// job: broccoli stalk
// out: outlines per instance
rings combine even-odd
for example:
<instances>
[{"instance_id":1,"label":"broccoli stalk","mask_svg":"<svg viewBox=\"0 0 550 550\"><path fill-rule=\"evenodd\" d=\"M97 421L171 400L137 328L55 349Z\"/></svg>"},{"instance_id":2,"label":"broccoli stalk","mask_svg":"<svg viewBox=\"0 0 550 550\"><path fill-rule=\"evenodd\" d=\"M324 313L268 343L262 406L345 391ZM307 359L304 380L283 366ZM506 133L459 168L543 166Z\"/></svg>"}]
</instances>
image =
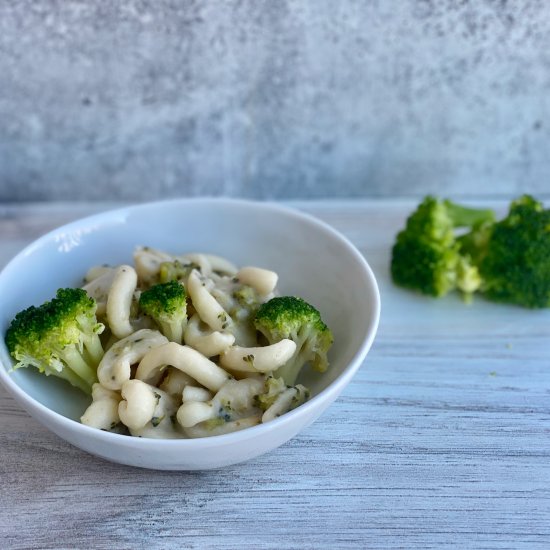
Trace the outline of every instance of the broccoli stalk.
<instances>
[{"instance_id":1,"label":"broccoli stalk","mask_svg":"<svg viewBox=\"0 0 550 550\"><path fill-rule=\"evenodd\" d=\"M473 228L494 220L494 211L468 208L453 203L447 200L440 200L428 195L408 219L405 227L398 235L392 251L391 270L392 278L396 284L419 291L425 294L440 297L457 288L468 295L477 290L481 282L477 267L473 264L469 255L461 251L461 243L456 239L455 228Z\"/></svg>"},{"instance_id":2,"label":"broccoli stalk","mask_svg":"<svg viewBox=\"0 0 550 550\"><path fill-rule=\"evenodd\" d=\"M286 338L293 340L296 344L296 350L293 356L288 362L272 374L276 377L282 377L287 385L293 386L303 366L308 362L316 371L323 372L328 368L327 353L333 341L332 333L322 320L319 312L312 306L300 298L287 296L286 297L276 297L261 305L256 314L254 324L257 330L272 344Z\"/></svg>"},{"instance_id":3,"label":"broccoli stalk","mask_svg":"<svg viewBox=\"0 0 550 550\"><path fill-rule=\"evenodd\" d=\"M464 237L465 245L477 262L482 281L481 290L486 297L494 301L517 304L525 307L536 308L550 307L550 210L544 208L542 204L530 196L524 195L511 203L508 215L497 223L479 228L468 235Z\"/></svg>"},{"instance_id":4,"label":"broccoli stalk","mask_svg":"<svg viewBox=\"0 0 550 550\"><path fill-rule=\"evenodd\" d=\"M467 227L474 227L482 223L495 220L495 212L491 209L482 209L467 207L458 204L446 199L441 202L446 210L446 214L451 221L454 228Z\"/></svg>"},{"instance_id":5,"label":"broccoli stalk","mask_svg":"<svg viewBox=\"0 0 550 550\"><path fill-rule=\"evenodd\" d=\"M181 344L183 337L183 332L187 322L187 306L186 302L187 294L183 285L174 280L169 282L155 285L142 293L139 302L140 307L145 314L149 316L158 324L161 331L170 341Z\"/></svg>"},{"instance_id":6,"label":"broccoli stalk","mask_svg":"<svg viewBox=\"0 0 550 550\"><path fill-rule=\"evenodd\" d=\"M53 375L66 380L86 393L91 394L92 385L97 381L96 369L103 355L103 350L99 337L105 326L96 320L96 302L81 289L66 288L58 290L55 298L37 307L32 306L18 313L12 321L7 331L5 339L8 349L17 362L13 369L33 366L46 375Z\"/></svg>"}]
</instances>

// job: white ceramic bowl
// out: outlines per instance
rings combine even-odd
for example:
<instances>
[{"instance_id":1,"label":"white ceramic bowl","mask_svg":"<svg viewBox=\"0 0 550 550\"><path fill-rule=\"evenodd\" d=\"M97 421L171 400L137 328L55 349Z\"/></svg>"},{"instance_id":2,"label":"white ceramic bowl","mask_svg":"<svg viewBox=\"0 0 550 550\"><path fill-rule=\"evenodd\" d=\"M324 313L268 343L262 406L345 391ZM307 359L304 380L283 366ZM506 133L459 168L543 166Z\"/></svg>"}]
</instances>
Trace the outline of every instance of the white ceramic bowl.
<instances>
[{"instance_id":1,"label":"white ceramic bowl","mask_svg":"<svg viewBox=\"0 0 550 550\"><path fill-rule=\"evenodd\" d=\"M82 449L109 460L129 465L158 469L185 470L217 468L247 460L278 447L314 421L339 395L361 365L373 341L379 320L380 302L376 280L366 261L353 245L328 225L302 213L271 204L223 199L183 199L139 205L107 212L77 221L53 231L34 242L17 255L0 274L0 331L4 334L12 318L18 311L51 298L59 287L79 286L88 267L104 263L131 263L135 245L147 245L176 253L199 251L225 256L238 265L257 265L279 272L279 288L282 294L299 295L317 307L334 334L334 344L329 355L331 366L325 374L305 377L304 382L312 391L312 397L307 403L271 422L230 434L201 439L159 440L136 438L100 431L81 424L77 421L89 403L83 394L51 376L46 378L30 368L10 372L12 363L2 337L0 340L0 378L5 387L32 416L65 440Z\"/></svg>"}]
</instances>

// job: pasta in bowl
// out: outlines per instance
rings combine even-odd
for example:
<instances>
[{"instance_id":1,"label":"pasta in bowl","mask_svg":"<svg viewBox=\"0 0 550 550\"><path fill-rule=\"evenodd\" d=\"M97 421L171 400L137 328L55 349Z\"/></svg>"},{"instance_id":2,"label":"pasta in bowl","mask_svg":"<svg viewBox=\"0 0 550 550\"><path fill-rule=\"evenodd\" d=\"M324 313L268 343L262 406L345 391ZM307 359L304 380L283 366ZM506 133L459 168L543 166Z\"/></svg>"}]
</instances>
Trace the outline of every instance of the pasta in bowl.
<instances>
[{"instance_id":1,"label":"pasta in bowl","mask_svg":"<svg viewBox=\"0 0 550 550\"><path fill-rule=\"evenodd\" d=\"M374 337L379 315L379 298L374 278L363 257L342 237L326 225L303 214L275 206L241 201L203 199L153 203L111 212L76 222L43 237L14 259L0 275L0 290L8 302L2 321L8 347L0 348L2 365L0 377L8 389L31 414L68 441L99 456L127 464L162 469L205 469L238 462L275 448L314 420L337 396L360 365ZM29 304L44 303L47 288L26 287L20 274L36 268L47 257L57 265L48 281L50 289L63 288L41 307L28 308ZM16 283L26 296L23 304L5 291ZM136 242L152 243L151 247L138 247L131 256ZM64 346L61 353L55 339L61 333ZM190 254L171 252L190 249L206 251ZM37 376L39 370L56 376ZM27 310L13 318L23 305Z\"/></svg>"}]
</instances>

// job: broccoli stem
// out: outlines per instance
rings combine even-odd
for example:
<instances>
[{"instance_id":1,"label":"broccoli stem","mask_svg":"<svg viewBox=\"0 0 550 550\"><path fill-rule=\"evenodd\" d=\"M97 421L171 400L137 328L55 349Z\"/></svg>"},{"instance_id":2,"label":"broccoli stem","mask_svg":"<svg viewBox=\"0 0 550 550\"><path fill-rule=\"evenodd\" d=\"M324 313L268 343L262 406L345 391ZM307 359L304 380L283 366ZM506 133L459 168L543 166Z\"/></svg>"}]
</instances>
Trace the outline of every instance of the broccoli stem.
<instances>
[{"instance_id":1,"label":"broccoli stem","mask_svg":"<svg viewBox=\"0 0 550 550\"><path fill-rule=\"evenodd\" d=\"M489 209L481 209L466 207L455 203L449 200L445 200L444 202L447 212L455 227L472 227L481 223L495 221L495 215L493 211Z\"/></svg>"},{"instance_id":2,"label":"broccoli stem","mask_svg":"<svg viewBox=\"0 0 550 550\"><path fill-rule=\"evenodd\" d=\"M75 346L66 346L60 354L61 359L63 359L70 369L85 382L87 383L90 388L97 380L96 372L89 366L78 351Z\"/></svg>"},{"instance_id":3,"label":"broccoli stem","mask_svg":"<svg viewBox=\"0 0 550 550\"><path fill-rule=\"evenodd\" d=\"M169 341L174 342L181 344L183 337L183 325L181 322L175 323L165 322L158 320L162 332L166 337Z\"/></svg>"},{"instance_id":4,"label":"broccoli stem","mask_svg":"<svg viewBox=\"0 0 550 550\"><path fill-rule=\"evenodd\" d=\"M286 364L279 368L273 375L284 379L285 384L290 386L295 384L296 379L299 372L299 368L303 365L298 360L298 355L289 360Z\"/></svg>"},{"instance_id":5,"label":"broccoli stem","mask_svg":"<svg viewBox=\"0 0 550 550\"><path fill-rule=\"evenodd\" d=\"M104 354L103 346L102 346L100 338L97 334L93 333L92 335L85 338L84 343L85 348L88 353L89 354L93 364L98 364L101 360Z\"/></svg>"},{"instance_id":6,"label":"broccoli stem","mask_svg":"<svg viewBox=\"0 0 550 550\"><path fill-rule=\"evenodd\" d=\"M308 356L308 351L306 343L307 338L311 331L303 330L293 338L296 344L296 350L294 354L288 362L278 369L273 374L274 377L282 377L286 385L290 386L294 386L301 370L305 362L304 355Z\"/></svg>"},{"instance_id":7,"label":"broccoli stem","mask_svg":"<svg viewBox=\"0 0 550 550\"><path fill-rule=\"evenodd\" d=\"M86 382L79 376L73 371L69 369L63 369L59 372L55 371L50 374L63 379L67 381L72 385L78 388L87 394L91 394L92 386Z\"/></svg>"}]
</instances>

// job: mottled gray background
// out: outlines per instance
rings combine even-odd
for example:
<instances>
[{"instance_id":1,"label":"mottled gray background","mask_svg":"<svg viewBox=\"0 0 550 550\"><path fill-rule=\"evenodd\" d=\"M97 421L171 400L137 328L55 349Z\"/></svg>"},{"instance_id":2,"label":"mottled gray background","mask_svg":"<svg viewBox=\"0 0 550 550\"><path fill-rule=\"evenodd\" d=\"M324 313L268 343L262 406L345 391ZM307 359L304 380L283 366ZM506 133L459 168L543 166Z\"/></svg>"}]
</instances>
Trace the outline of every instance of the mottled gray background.
<instances>
[{"instance_id":1,"label":"mottled gray background","mask_svg":"<svg viewBox=\"0 0 550 550\"><path fill-rule=\"evenodd\" d=\"M217 194L263 198L309 198L414 195L435 192L458 196L510 196L526 190L547 197L550 193L550 1L274 0L214 1L0 0L0 201L67 199L114 199L135 200L182 195Z\"/></svg>"}]
</instances>

